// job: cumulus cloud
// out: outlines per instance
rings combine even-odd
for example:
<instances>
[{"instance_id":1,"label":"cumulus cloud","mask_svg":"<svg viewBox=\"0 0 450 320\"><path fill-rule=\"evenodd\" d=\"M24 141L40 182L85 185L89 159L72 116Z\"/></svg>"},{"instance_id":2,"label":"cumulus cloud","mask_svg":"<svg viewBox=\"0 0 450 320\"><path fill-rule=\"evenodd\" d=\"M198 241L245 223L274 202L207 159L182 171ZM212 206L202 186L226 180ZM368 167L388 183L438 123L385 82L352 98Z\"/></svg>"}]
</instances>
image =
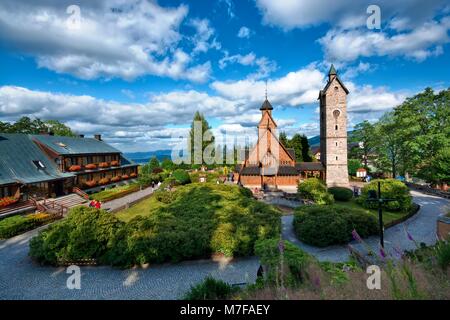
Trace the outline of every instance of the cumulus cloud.
<instances>
[{"instance_id":1,"label":"cumulus cloud","mask_svg":"<svg viewBox=\"0 0 450 320\"><path fill-rule=\"evenodd\" d=\"M323 47L326 59L330 61L341 61L346 62L355 60L360 57L383 56L403 56L421 61L430 56L442 54L442 46L450 41L448 34L450 27L450 17L445 17L438 22L434 21L428 22L417 28L411 31L390 35L385 32L373 32L366 29L339 30L335 29L328 31L326 35L318 41Z\"/></svg>"},{"instance_id":2,"label":"cumulus cloud","mask_svg":"<svg viewBox=\"0 0 450 320\"><path fill-rule=\"evenodd\" d=\"M256 72L250 73L246 78L253 79L259 79L267 77L271 73L277 69L277 65L275 61L270 60L266 57L258 57L252 52L245 55L237 54L230 56L226 50L223 58L219 60L219 66L222 70L230 64L237 63L244 66L256 66L257 68Z\"/></svg>"},{"instance_id":3,"label":"cumulus cloud","mask_svg":"<svg viewBox=\"0 0 450 320\"><path fill-rule=\"evenodd\" d=\"M211 27L208 19L192 19L189 24L196 29L196 34L192 38L194 45L193 53L206 52L210 49L217 49L217 50L221 49L221 44L214 38L215 30Z\"/></svg>"},{"instance_id":4,"label":"cumulus cloud","mask_svg":"<svg viewBox=\"0 0 450 320\"><path fill-rule=\"evenodd\" d=\"M287 0L283 1L261 0L256 0L256 5L262 14L263 18L263 23L278 26L286 30L297 28L304 28L325 23L331 24L336 27L347 28L352 28L365 25L368 15L365 11L369 5L374 4L372 0L363 0L359 1L349 0L318 0L314 1L306 0ZM398 21L402 19L402 28L411 28L419 25L425 21L432 18L436 10L445 6L446 0L431 0L427 1L417 0L400 0L396 1L384 0L380 0L375 4L380 5L383 21L388 21L394 18Z\"/></svg>"},{"instance_id":5,"label":"cumulus cloud","mask_svg":"<svg viewBox=\"0 0 450 320\"><path fill-rule=\"evenodd\" d=\"M181 35L179 29L188 14L188 8L185 4L177 7L161 7L155 1L136 0L131 3L125 0L105 1L80 1L81 18L78 28L68 28L67 21L70 16L66 12L67 6L73 3L66 1L31 1L19 3L9 0L0 2L0 40L15 49L35 57L39 66L61 73L67 73L83 79L110 78L119 77L129 81L147 74L201 82L209 78L210 68L207 62L197 63L180 47ZM204 29L205 21L198 21L193 23L199 33L193 37L196 51L205 50L206 42L209 38L210 29ZM210 47L218 44L208 43Z\"/></svg>"},{"instance_id":6,"label":"cumulus cloud","mask_svg":"<svg viewBox=\"0 0 450 320\"><path fill-rule=\"evenodd\" d=\"M239 30L237 36L240 38L248 38L246 39L250 38L250 37L252 33L252 31L248 28L244 26L242 26Z\"/></svg>"}]
</instances>

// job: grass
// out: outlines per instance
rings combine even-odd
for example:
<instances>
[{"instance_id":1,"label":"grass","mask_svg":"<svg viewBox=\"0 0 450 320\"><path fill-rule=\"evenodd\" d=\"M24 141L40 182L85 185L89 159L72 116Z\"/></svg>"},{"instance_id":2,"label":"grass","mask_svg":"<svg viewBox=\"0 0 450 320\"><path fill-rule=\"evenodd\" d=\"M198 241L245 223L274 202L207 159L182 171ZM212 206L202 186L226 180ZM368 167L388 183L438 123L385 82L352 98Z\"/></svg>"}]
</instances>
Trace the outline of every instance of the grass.
<instances>
[{"instance_id":1,"label":"grass","mask_svg":"<svg viewBox=\"0 0 450 320\"><path fill-rule=\"evenodd\" d=\"M382 213L383 215L383 225L388 226L392 223L404 217L410 213L408 212L398 212L390 211L383 209ZM377 219L378 219L378 210L376 209L367 209L363 207L356 203L356 201L354 198L347 202L341 201L336 201L336 205L343 207L354 208L361 209L372 215Z\"/></svg>"},{"instance_id":2,"label":"grass","mask_svg":"<svg viewBox=\"0 0 450 320\"><path fill-rule=\"evenodd\" d=\"M116 215L117 218L125 222L129 221L133 218L137 216L141 216L146 217L151 215L156 212L161 208L167 206L167 205L159 201L153 196L145 199L139 202L127 209L119 211Z\"/></svg>"}]
</instances>

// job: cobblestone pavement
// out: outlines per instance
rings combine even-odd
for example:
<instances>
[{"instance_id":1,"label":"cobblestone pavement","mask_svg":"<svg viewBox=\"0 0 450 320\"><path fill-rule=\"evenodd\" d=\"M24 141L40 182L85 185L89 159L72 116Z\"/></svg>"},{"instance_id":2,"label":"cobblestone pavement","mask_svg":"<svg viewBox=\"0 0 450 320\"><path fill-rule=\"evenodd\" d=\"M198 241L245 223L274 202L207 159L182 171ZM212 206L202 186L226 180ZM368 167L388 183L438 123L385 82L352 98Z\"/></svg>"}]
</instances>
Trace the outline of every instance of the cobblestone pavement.
<instances>
[{"instance_id":1,"label":"cobblestone pavement","mask_svg":"<svg viewBox=\"0 0 450 320\"><path fill-rule=\"evenodd\" d=\"M406 221L385 230L384 238L385 244L385 251L394 257L398 256L396 252L402 252L407 250L416 249L416 244L425 243L428 245L436 243L436 222L439 215L445 213L450 207L450 201L442 198L417 192L418 191L410 191L413 197L413 201L421 206L420 211L415 215ZM283 238L296 244L301 248L315 256L320 260L339 262L347 261L349 257L349 252L346 246L331 246L323 248L314 247L306 244L298 240L295 235L292 224L293 216L289 215L282 217ZM373 236L365 240L366 244L376 250L379 248L379 236ZM354 241L349 244L363 251L362 245ZM408 239L406 231L414 238L415 242Z\"/></svg>"},{"instance_id":2,"label":"cobblestone pavement","mask_svg":"<svg viewBox=\"0 0 450 320\"><path fill-rule=\"evenodd\" d=\"M104 266L94 267L81 267L81 290L75 289L71 290L66 287L66 282L69 276L64 268L42 267L31 262L28 256L28 244L30 239L37 234L38 230L34 230L25 234L0 242L0 299L152 299L179 299L193 285L199 282L209 275L232 284L245 283L251 283L255 281L259 262L256 257L237 259L230 262L206 260L151 266L146 269L141 268L122 270Z\"/></svg>"}]
</instances>

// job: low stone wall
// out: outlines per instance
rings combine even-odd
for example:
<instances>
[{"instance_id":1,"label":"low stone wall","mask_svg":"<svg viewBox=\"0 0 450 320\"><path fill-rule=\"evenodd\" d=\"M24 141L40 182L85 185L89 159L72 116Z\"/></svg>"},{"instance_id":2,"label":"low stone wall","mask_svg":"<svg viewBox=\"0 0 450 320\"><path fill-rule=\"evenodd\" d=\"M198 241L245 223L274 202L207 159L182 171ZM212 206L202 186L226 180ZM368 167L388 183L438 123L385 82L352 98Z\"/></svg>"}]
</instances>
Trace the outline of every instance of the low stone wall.
<instances>
[{"instance_id":1,"label":"low stone wall","mask_svg":"<svg viewBox=\"0 0 450 320\"><path fill-rule=\"evenodd\" d=\"M426 186L406 182L405 184L410 188L424 193L441 197L445 198L450 199L450 192L444 191Z\"/></svg>"}]
</instances>

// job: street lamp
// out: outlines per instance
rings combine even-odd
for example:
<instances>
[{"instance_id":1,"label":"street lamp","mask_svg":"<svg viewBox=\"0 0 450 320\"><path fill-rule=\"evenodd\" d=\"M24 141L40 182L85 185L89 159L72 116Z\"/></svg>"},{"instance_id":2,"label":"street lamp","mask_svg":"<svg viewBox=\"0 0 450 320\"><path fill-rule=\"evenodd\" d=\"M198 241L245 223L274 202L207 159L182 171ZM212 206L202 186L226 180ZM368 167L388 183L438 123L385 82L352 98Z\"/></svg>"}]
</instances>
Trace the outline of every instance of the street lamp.
<instances>
[{"instance_id":1,"label":"street lamp","mask_svg":"<svg viewBox=\"0 0 450 320\"><path fill-rule=\"evenodd\" d=\"M384 229L382 213L382 205L387 202L391 201L395 201L395 199L382 198L381 195L381 183L382 182L378 181L378 193L374 190L369 190L368 193L368 197L367 201L370 202L378 202L378 210L379 226L379 230L380 244L383 249L384 247Z\"/></svg>"}]
</instances>

